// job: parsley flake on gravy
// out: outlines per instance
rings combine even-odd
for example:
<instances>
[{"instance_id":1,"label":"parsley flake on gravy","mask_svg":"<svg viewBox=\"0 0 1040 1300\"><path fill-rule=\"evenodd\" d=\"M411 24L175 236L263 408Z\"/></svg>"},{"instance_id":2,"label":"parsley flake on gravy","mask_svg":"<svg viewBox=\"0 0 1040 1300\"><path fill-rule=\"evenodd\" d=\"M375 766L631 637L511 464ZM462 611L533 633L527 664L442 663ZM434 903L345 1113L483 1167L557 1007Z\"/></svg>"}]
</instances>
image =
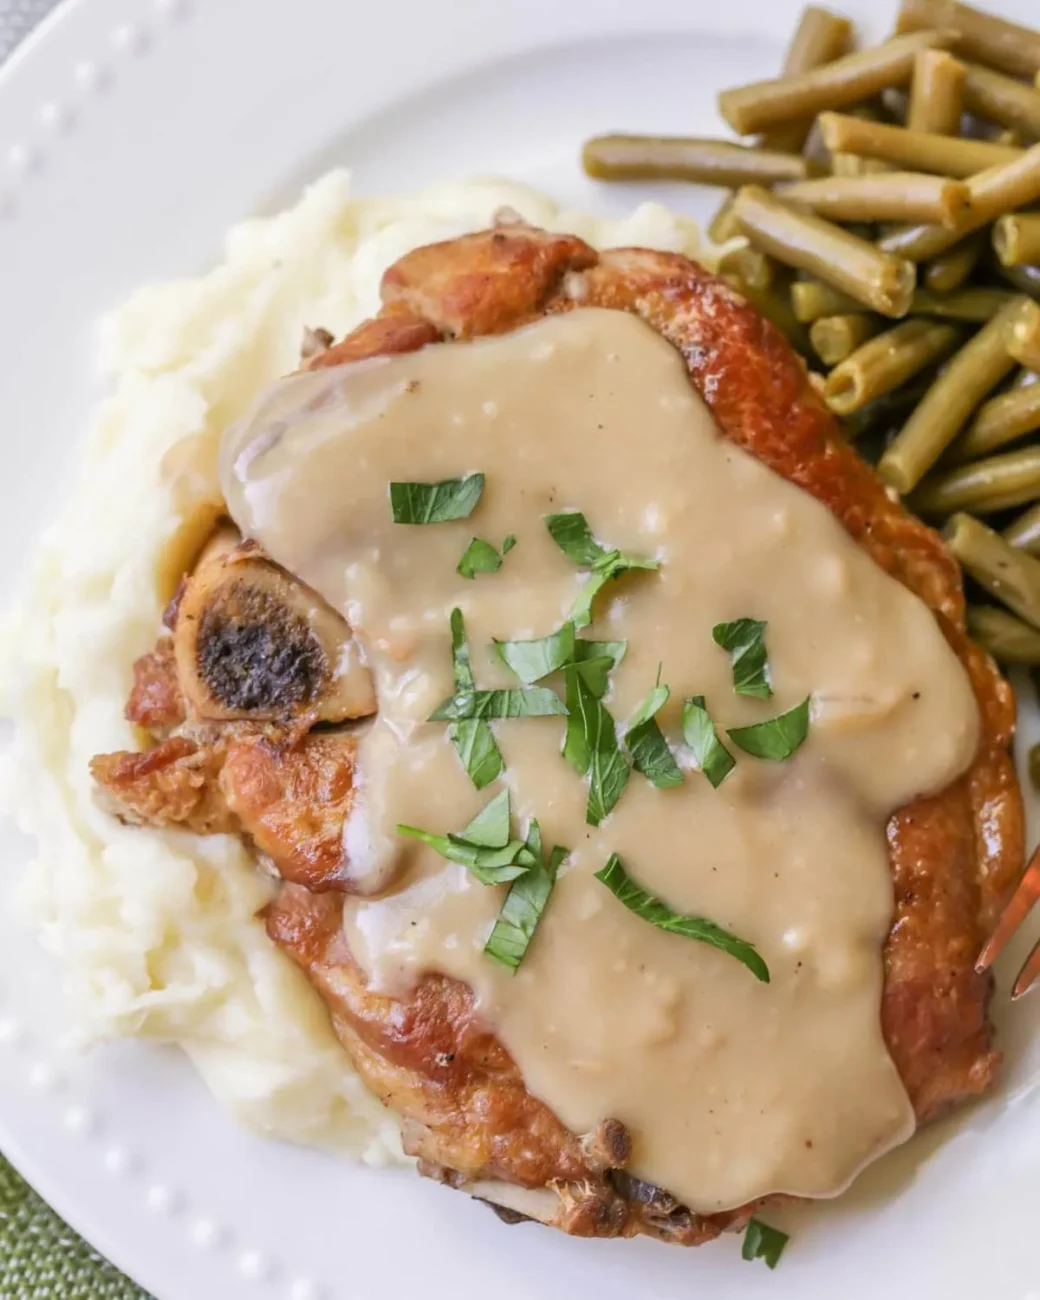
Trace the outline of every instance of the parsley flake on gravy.
<instances>
[{"instance_id":1,"label":"parsley flake on gravy","mask_svg":"<svg viewBox=\"0 0 1040 1300\"><path fill-rule=\"evenodd\" d=\"M804 741L808 733L810 699L808 697L786 713L757 724L727 730L727 736L740 748L753 756L772 761L783 761L790 757Z\"/></svg>"},{"instance_id":2,"label":"parsley flake on gravy","mask_svg":"<svg viewBox=\"0 0 1040 1300\"><path fill-rule=\"evenodd\" d=\"M586 823L597 827L614 807L624 790L630 775L629 764L619 745L615 720L587 683L578 664L565 669L566 692L568 719L563 754L579 774L589 776L589 792L586 810Z\"/></svg>"},{"instance_id":3,"label":"parsley flake on gravy","mask_svg":"<svg viewBox=\"0 0 1040 1300\"><path fill-rule=\"evenodd\" d=\"M463 478L431 482L389 482L389 494L393 521L400 524L423 525L452 521L468 517L477 505L484 487L485 477L483 473L474 473Z\"/></svg>"},{"instance_id":4,"label":"parsley flake on gravy","mask_svg":"<svg viewBox=\"0 0 1040 1300\"><path fill-rule=\"evenodd\" d=\"M586 627L592 620L592 604L599 591L610 581L631 570L658 570L659 561L615 549L606 549L595 539L582 512L572 511L559 514L544 516L547 527L558 547L577 565L591 570L589 578L581 589L570 612L569 618L577 628Z\"/></svg>"},{"instance_id":5,"label":"parsley flake on gravy","mask_svg":"<svg viewBox=\"0 0 1040 1300\"><path fill-rule=\"evenodd\" d=\"M719 739L703 696L695 696L685 700L683 714L683 726L684 738L700 768L714 788L718 787L735 765L735 760Z\"/></svg>"},{"instance_id":6,"label":"parsley flake on gravy","mask_svg":"<svg viewBox=\"0 0 1040 1300\"><path fill-rule=\"evenodd\" d=\"M717 645L730 653L732 662L733 690L737 694L759 698L769 698L773 694L770 681L765 642L766 622L749 618L742 618L732 622L715 624L712 635Z\"/></svg>"},{"instance_id":7,"label":"parsley flake on gravy","mask_svg":"<svg viewBox=\"0 0 1040 1300\"><path fill-rule=\"evenodd\" d=\"M527 862L527 871L512 884L484 948L485 955L514 972L523 960L554 887L559 867L569 854L568 849L558 845L553 847L547 863L544 857L540 829L536 820L531 820L523 859Z\"/></svg>"},{"instance_id":8,"label":"parsley flake on gravy","mask_svg":"<svg viewBox=\"0 0 1040 1300\"><path fill-rule=\"evenodd\" d=\"M594 874L615 896L624 906L644 920L663 930L708 944L734 957L745 965L760 982L769 983L770 979L768 968L754 945L738 938L709 920L675 912L665 903L639 886L627 873L618 855L613 853L603 868Z\"/></svg>"},{"instance_id":9,"label":"parsley flake on gravy","mask_svg":"<svg viewBox=\"0 0 1040 1300\"><path fill-rule=\"evenodd\" d=\"M397 832L403 836L421 841L448 860L466 866L476 879L487 885L507 883L523 875L528 869L526 862L520 860L526 846L524 841L509 839L510 806L508 790L504 790L490 801L462 832L455 834L438 834L404 824L397 824Z\"/></svg>"},{"instance_id":10,"label":"parsley flake on gravy","mask_svg":"<svg viewBox=\"0 0 1040 1300\"><path fill-rule=\"evenodd\" d=\"M654 717L668 701L670 694L669 687L660 685L659 679L653 690L641 703L629 723L625 736L625 742L635 768L657 788L666 789L683 783L683 775Z\"/></svg>"}]
</instances>

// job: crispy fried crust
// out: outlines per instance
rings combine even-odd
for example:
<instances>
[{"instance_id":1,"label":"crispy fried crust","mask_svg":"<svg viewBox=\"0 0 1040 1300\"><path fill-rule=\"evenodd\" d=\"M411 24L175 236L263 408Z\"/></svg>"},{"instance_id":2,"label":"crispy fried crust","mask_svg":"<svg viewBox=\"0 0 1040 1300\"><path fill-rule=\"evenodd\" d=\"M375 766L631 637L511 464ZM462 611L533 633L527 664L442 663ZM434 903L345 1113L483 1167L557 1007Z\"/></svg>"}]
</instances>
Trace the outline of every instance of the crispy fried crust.
<instances>
[{"instance_id":1,"label":"crispy fried crust","mask_svg":"<svg viewBox=\"0 0 1040 1300\"><path fill-rule=\"evenodd\" d=\"M888 497L874 474L843 440L784 338L727 285L679 255L624 248L599 255L578 239L511 226L416 250L390 268L383 279L384 312L318 358L321 365L418 347L436 338L464 338L512 329L541 314L590 305L634 312L672 343L686 361L691 381L727 437L824 503L874 560L928 604L970 674L984 721L979 751L970 773L934 798L919 800L893 817L888 828L896 913L887 945L882 1017L886 1040L921 1121L988 1086L999 1063L986 1013L991 984L973 968L986 929L1021 867L1023 843L1022 799L1007 751L1015 716L1012 693L991 660L965 637L963 592L958 568L939 537ZM304 968L327 1002L341 1039L374 1092L403 1115L411 1148L444 1177L494 1177L529 1187L551 1185L560 1192L554 1224L589 1236L649 1232L691 1245L745 1221L754 1207L707 1219L691 1214L662 1192L589 1162L576 1169L575 1138L523 1090L516 1067L473 1021L470 991L440 976L428 976L409 999L393 1001L368 993L325 899L288 887L268 910L268 932Z\"/></svg>"},{"instance_id":2,"label":"crispy fried crust","mask_svg":"<svg viewBox=\"0 0 1040 1300\"><path fill-rule=\"evenodd\" d=\"M318 891L347 888L346 863L343 846L343 828L354 798L353 776L358 737L351 731L313 732L287 748L262 734L248 736L229 745L219 780L228 807L258 849L272 859L285 879Z\"/></svg>"}]
</instances>

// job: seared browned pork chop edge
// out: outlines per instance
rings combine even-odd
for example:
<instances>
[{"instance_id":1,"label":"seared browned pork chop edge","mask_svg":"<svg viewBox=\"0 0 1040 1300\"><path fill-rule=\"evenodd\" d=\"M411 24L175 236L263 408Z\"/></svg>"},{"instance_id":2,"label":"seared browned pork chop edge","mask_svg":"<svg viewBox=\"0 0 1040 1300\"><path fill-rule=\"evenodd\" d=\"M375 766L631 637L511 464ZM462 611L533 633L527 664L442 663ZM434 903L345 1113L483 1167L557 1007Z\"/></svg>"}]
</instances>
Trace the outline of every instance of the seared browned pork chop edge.
<instances>
[{"instance_id":1,"label":"seared browned pork chop edge","mask_svg":"<svg viewBox=\"0 0 1040 1300\"><path fill-rule=\"evenodd\" d=\"M435 340L509 330L545 311L561 311L582 303L635 311L680 349L699 391L725 434L825 503L875 559L935 608L950 642L969 668L986 724L979 756L969 775L935 800L920 801L891 819L889 833L897 911L888 945L883 1020L889 1047L922 1119L986 1086L996 1066L986 1014L989 985L972 970L981 935L1021 864L1022 801L1006 750L1014 720L1012 695L989 659L965 639L959 572L937 536L886 498L871 471L845 446L783 338L726 286L682 257L633 249L598 255L578 239L509 226L414 251L386 272L383 312L310 361L312 367L415 349ZM494 1038L470 1022L470 990L440 976L429 976L407 1003L371 997L329 917L339 912L335 900L289 884L268 913L271 935L304 967L329 1006L337 1031L371 1089L404 1116L406 1139L425 1171L455 1184L498 1180L556 1189L555 1225L582 1234L648 1233L692 1245L745 1222L753 1207L707 1218L691 1214L665 1192L608 1168L595 1139L583 1144L527 1093L515 1065ZM283 779L294 749L292 737L270 737L270 722L260 743L268 762L244 803L254 820L273 810L283 834L276 846L285 854L320 797L313 785ZM320 863L303 883L329 888ZM330 811L332 823L345 818L349 799ZM164 821L153 798L150 820Z\"/></svg>"}]
</instances>

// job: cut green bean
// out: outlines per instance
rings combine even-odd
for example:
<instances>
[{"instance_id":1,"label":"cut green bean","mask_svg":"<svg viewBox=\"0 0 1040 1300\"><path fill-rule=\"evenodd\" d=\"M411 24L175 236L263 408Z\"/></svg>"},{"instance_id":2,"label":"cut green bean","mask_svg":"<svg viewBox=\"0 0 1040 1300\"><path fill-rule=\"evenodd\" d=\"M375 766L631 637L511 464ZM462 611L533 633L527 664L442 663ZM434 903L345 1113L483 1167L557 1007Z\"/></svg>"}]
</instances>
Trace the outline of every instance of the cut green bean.
<instances>
[{"instance_id":1,"label":"cut green bean","mask_svg":"<svg viewBox=\"0 0 1040 1300\"><path fill-rule=\"evenodd\" d=\"M789 272L784 268L778 268L774 281L769 286L761 287L743 281L737 273L725 274L723 278L748 299L761 314L777 326L796 350L808 358L811 351L808 334L804 324L798 321L792 310L789 293Z\"/></svg>"},{"instance_id":2,"label":"cut green bean","mask_svg":"<svg viewBox=\"0 0 1040 1300\"><path fill-rule=\"evenodd\" d=\"M1023 155L1024 150L1000 146L987 142L907 129L902 127L866 121L851 115L824 111L818 119L823 141L830 153L845 152L885 160L907 170L934 173L959 179L965 179L994 166L1015 161Z\"/></svg>"},{"instance_id":3,"label":"cut green bean","mask_svg":"<svg viewBox=\"0 0 1040 1300\"><path fill-rule=\"evenodd\" d=\"M815 352L826 365L833 366L845 359L881 329L881 323L877 317L867 313L858 312L820 318L810 326L810 340Z\"/></svg>"},{"instance_id":4,"label":"cut green bean","mask_svg":"<svg viewBox=\"0 0 1040 1300\"><path fill-rule=\"evenodd\" d=\"M1013 209L1026 206L1040 198L1040 143L1027 150L1014 161L993 167L968 178L969 200L968 207L953 228L935 223L911 226L884 236L877 242L882 250L918 262L933 258L952 246L965 236Z\"/></svg>"},{"instance_id":5,"label":"cut green bean","mask_svg":"<svg viewBox=\"0 0 1040 1300\"><path fill-rule=\"evenodd\" d=\"M681 180L733 188L752 183L771 184L805 178L809 175L808 162L801 155L776 152L722 140L690 137L662 137L617 134L594 137L585 143L582 155L584 170L592 178L606 180Z\"/></svg>"},{"instance_id":6,"label":"cut green bean","mask_svg":"<svg viewBox=\"0 0 1040 1300\"><path fill-rule=\"evenodd\" d=\"M1010 355L1027 370L1040 372L1040 305L1029 299L1023 305L1016 318L1011 321L1008 328L1007 345Z\"/></svg>"},{"instance_id":7,"label":"cut green bean","mask_svg":"<svg viewBox=\"0 0 1040 1300\"><path fill-rule=\"evenodd\" d=\"M817 280L805 279L792 282L790 293L792 306L796 319L804 323L810 323L822 317L859 312L863 306L858 300L829 285Z\"/></svg>"},{"instance_id":8,"label":"cut green bean","mask_svg":"<svg viewBox=\"0 0 1040 1300\"><path fill-rule=\"evenodd\" d=\"M731 192L722 203L706 229L710 239L717 244L725 243L731 239L740 235L740 229L733 210L735 197Z\"/></svg>"},{"instance_id":9,"label":"cut green bean","mask_svg":"<svg viewBox=\"0 0 1040 1300\"><path fill-rule=\"evenodd\" d=\"M969 110L981 117L1013 130L1026 139L1035 140L1040 136L1040 92L1013 79L976 64L968 64L963 87L964 101Z\"/></svg>"},{"instance_id":10,"label":"cut green bean","mask_svg":"<svg viewBox=\"0 0 1040 1300\"><path fill-rule=\"evenodd\" d=\"M963 465L932 476L921 484L911 499L912 508L918 513L934 517L944 517L960 510L984 515L1026 504L1040 498L1040 446L1031 446Z\"/></svg>"},{"instance_id":11,"label":"cut green bean","mask_svg":"<svg viewBox=\"0 0 1040 1300\"><path fill-rule=\"evenodd\" d=\"M1027 765L1031 783L1034 789L1040 791L1040 744L1030 747L1027 756Z\"/></svg>"},{"instance_id":12,"label":"cut green bean","mask_svg":"<svg viewBox=\"0 0 1040 1300\"><path fill-rule=\"evenodd\" d=\"M831 174L836 177L856 178L891 173L894 169L892 165L877 159L864 157L850 153L837 152L831 155Z\"/></svg>"},{"instance_id":13,"label":"cut green bean","mask_svg":"<svg viewBox=\"0 0 1040 1300\"><path fill-rule=\"evenodd\" d=\"M951 32L919 31L889 41L873 48L848 55L804 73L755 83L722 92L718 99L720 113L738 134L747 134L794 120L810 118L822 110L847 106L872 97L888 86L908 84L916 51L923 48L948 48L952 41Z\"/></svg>"},{"instance_id":14,"label":"cut green bean","mask_svg":"<svg viewBox=\"0 0 1040 1300\"><path fill-rule=\"evenodd\" d=\"M832 370L826 380L824 395L830 409L840 416L851 414L882 394L895 388L952 353L963 336L963 328L923 318L906 321L868 341Z\"/></svg>"},{"instance_id":15,"label":"cut green bean","mask_svg":"<svg viewBox=\"0 0 1040 1300\"><path fill-rule=\"evenodd\" d=\"M951 463L966 462L990 455L1011 443L1040 428L1040 385L1034 383L1027 386L1014 387L1007 392L989 400L980 407L972 423L952 444L949 453Z\"/></svg>"},{"instance_id":16,"label":"cut green bean","mask_svg":"<svg viewBox=\"0 0 1040 1300\"><path fill-rule=\"evenodd\" d=\"M915 55L909 104L906 117L906 126L912 130L954 136L959 133L965 72L964 65L945 50L924 49Z\"/></svg>"},{"instance_id":17,"label":"cut green bean","mask_svg":"<svg viewBox=\"0 0 1040 1300\"><path fill-rule=\"evenodd\" d=\"M1040 560L1012 547L1000 535L968 514L960 513L949 520L943 531L949 547L964 569L990 594L1035 627L1040 627Z\"/></svg>"},{"instance_id":18,"label":"cut green bean","mask_svg":"<svg viewBox=\"0 0 1040 1300\"><path fill-rule=\"evenodd\" d=\"M1018 516L1003 532L1003 537L1011 546L1034 555L1040 555L1040 504L1031 507Z\"/></svg>"},{"instance_id":19,"label":"cut green bean","mask_svg":"<svg viewBox=\"0 0 1040 1300\"><path fill-rule=\"evenodd\" d=\"M1040 631L1004 609L993 606L969 606L966 612L968 631L972 638L1002 664L1040 664ZM1037 747L1037 775L1040 776L1040 746ZM1030 771L1033 772L1033 749L1030 753Z\"/></svg>"},{"instance_id":20,"label":"cut green bean","mask_svg":"<svg viewBox=\"0 0 1040 1300\"><path fill-rule=\"evenodd\" d=\"M908 308L915 285L915 270L910 264L882 253L869 243L816 216L795 212L760 187L745 187L738 192L735 210L744 232L755 246L786 264L808 272L834 285L860 302L885 315L902 316Z\"/></svg>"},{"instance_id":21,"label":"cut green bean","mask_svg":"<svg viewBox=\"0 0 1040 1300\"><path fill-rule=\"evenodd\" d=\"M910 315L928 315L980 324L984 323L1016 296L1009 290L977 286L958 289L949 293L934 293L926 289L917 290L911 302Z\"/></svg>"},{"instance_id":22,"label":"cut green bean","mask_svg":"<svg viewBox=\"0 0 1040 1300\"><path fill-rule=\"evenodd\" d=\"M995 17L956 0L904 0L897 22L897 31L903 33L938 27L952 29L955 34L953 45L956 50L989 65L1019 76L1033 77L1040 69L1040 32Z\"/></svg>"},{"instance_id":23,"label":"cut green bean","mask_svg":"<svg viewBox=\"0 0 1040 1300\"><path fill-rule=\"evenodd\" d=\"M996 268L1000 276L1021 292L1035 299L1040 300L1040 265L1026 265L1004 266L997 262Z\"/></svg>"},{"instance_id":24,"label":"cut green bean","mask_svg":"<svg viewBox=\"0 0 1040 1300\"><path fill-rule=\"evenodd\" d=\"M968 237L924 265L923 280L926 289L937 294L950 294L966 283L978 263L985 244L985 233L980 231Z\"/></svg>"},{"instance_id":25,"label":"cut green bean","mask_svg":"<svg viewBox=\"0 0 1040 1300\"><path fill-rule=\"evenodd\" d=\"M1007 349L1007 332L1022 307L1022 299L1014 298L1003 307L952 359L881 458L878 468L883 479L903 495L912 491L953 440L978 405L1015 365Z\"/></svg>"},{"instance_id":26,"label":"cut green bean","mask_svg":"<svg viewBox=\"0 0 1040 1300\"><path fill-rule=\"evenodd\" d=\"M831 62L847 53L851 45L853 32L852 25L848 20L821 7L810 5L804 8L798 25L787 49L782 70L784 76L799 75ZM800 152L804 146L812 125L812 116L784 124L766 132L761 141L764 147L792 152Z\"/></svg>"},{"instance_id":27,"label":"cut green bean","mask_svg":"<svg viewBox=\"0 0 1040 1300\"><path fill-rule=\"evenodd\" d=\"M775 277L775 264L766 254L755 248L745 247L733 249L726 253L719 259L718 268L720 275L736 275L745 286L758 290L765 290L772 284Z\"/></svg>"},{"instance_id":28,"label":"cut green bean","mask_svg":"<svg viewBox=\"0 0 1040 1300\"><path fill-rule=\"evenodd\" d=\"M1000 217L994 224L992 240L994 248L1001 263L1006 266L1040 263L1040 213L1016 213Z\"/></svg>"},{"instance_id":29,"label":"cut green bean","mask_svg":"<svg viewBox=\"0 0 1040 1300\"><path fill-rule=\"evenodd\" d=\"M923 173L886 172L858 177L828 177L779 185L774 192L786 202L831 220L840 222L925 221L954 225L964 212L969 192L965 183Z\"/></svg>"},{"instance_id":30,"label":"cut green bean","mask_svg":"<svg viewBox=\"0 0 1040 1300\"><path fill-rule=\"evenodd\" d=\"M931 384L931 376L925 375L899 388L882 394L871 402L845 417L839 417L842 429L850 440L863 439L872 434L886 434L901 426L905 420L907 413L913 409L926 394Z\"/></svg>"}]
</instances>

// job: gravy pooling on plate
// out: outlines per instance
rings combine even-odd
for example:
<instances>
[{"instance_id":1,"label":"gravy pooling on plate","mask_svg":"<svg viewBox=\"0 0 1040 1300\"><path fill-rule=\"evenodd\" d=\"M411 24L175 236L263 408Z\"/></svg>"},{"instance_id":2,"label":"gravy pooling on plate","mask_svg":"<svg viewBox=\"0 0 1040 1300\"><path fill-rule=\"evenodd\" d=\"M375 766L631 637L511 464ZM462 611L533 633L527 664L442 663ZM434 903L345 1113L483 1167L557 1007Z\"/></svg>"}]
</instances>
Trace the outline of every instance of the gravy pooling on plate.
<instances>
[{"instance_id":1,"label":"gravy pooling on plate","mask_svg":"<svg viewBox=\"0 0 1040 1300\"><path fill-rule=\"evenodd\" d=\"M437 970L471 985L487 1023L515 1058L529 1089L578 1134L617 1117L632 1133L630 1170L704 1213L737 1206L771 1192L833 1196L867 1163L913 1132L913 1110L880 1033L881 953L894 902L884 827L893 810L947 785L971 764L980 724L968 679L926 606L873 563L824 507L721 437L673 348L633 315L582 307L503 335L291 376L272 386L225 438L221 481L234 521L275 560L316 588L352 625L375 681L379 712L358 753L359 798L344 832L356 893L343 906L348 945L374 988L397 993ZM518 687L491 642L544 637L562 626L588 576L553 542L542 516L579 509L602 544L654 558L659 568L630 573L603 588L583 637L628 642L604 702L622 730L659 677L672 693L657 719L685 771L681 785L658 790L637 771L601 825L586 824L587 784L561 755L565 717L521 717L494 723L506 768L500 782L478 792L433 711L455 692L449 614L462 610L478 688ZM505 894L396 830L398 823L458 833L504 785L511 791L514 837L536 817L545 843L570 848L529 950L514 975L483 952ZM770 970L767 984L727 953L647 924L594 877L616 852L637 882L677 912L705 917L755 945ZM426 527L393 523L388 484L457 478L478 471L487 483L470 517ZM713 625L742 618L764 619L773 697L764 701L734 693L732 658L712 640ZM809 736L788 760L773 763L737 751L724 732L774 718L810 697ZM715 789L680 742L683 700L701 695L737 765ZM464 579L455 566L475 535L499 548L509 534L517 539L498 571Z\"/></svg>"}]
</instances>

